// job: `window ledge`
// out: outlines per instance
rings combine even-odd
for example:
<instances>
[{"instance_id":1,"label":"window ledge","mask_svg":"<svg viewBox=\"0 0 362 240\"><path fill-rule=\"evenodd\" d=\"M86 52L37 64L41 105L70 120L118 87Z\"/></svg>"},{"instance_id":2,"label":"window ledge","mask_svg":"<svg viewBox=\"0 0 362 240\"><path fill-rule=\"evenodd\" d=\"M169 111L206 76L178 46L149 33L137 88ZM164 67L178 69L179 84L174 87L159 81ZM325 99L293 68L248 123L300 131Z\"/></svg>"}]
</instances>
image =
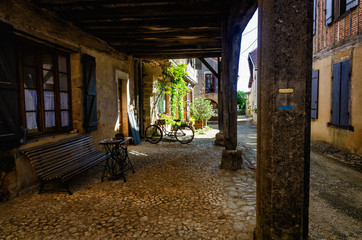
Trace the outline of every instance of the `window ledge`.
<instances>
[{"instance_id":1,"label":"window ledge","mask_svg":"<svg viewBox=\"0 0 362 240\"><path fill-rule=\"evenodd\" d=\"M343 129L348 130L353 132L354 131L354 127L350 125L348 126L342 126L334 124L330 122L328 122L327 125L329 127Z\"/></svg>"}]
</instances>

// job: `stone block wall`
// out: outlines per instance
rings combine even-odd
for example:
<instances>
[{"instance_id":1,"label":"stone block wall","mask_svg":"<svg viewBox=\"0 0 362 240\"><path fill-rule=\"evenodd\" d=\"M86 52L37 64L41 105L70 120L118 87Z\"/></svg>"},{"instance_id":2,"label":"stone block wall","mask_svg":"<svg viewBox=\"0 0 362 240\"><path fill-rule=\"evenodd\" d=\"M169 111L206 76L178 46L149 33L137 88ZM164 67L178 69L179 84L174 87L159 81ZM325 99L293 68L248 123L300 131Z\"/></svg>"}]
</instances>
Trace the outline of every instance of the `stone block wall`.
<instances>
[{"instance_id":1,"label":"stone block wall","mask_svg":"<svg viewBox=\"0 0 362 240\"><path fill-rule=\"evenodd\" d=\"M132 56L127 55L116 51L108 46L105 42L82 31L73 25L62 20L50 13L34 6L30 1L18 0L12 1L0 1L0 21L1 21L13 26L16 34L20 37L29 39L54 48L66 49L70 54L70 67L72 102L72 124L80 133L84 132L83 127L84 116L83 95L83 91L82 54L87 54L95 57L96 65L97 114L98 126L98 130L91 133L96 143L105 138L114 137L115 133L121 132L129 136L128 127L127 111L134 111L134 69ZM17 148L0 153L0 201L10 199L20 194L25 190L30 188L37 182L37 178L29 163L28 159L21 155ZM126 108L121 107L123 116L121 129L117 128L117 123L119 123L119 108L118 101L120 97L126 101ZM127 96L118 96L118 83L120 79L124 84L121 86L127 89L121 92ZM43 144L49 141L48 137L40 137L36 139L36 144ZM33 144L31 138L27 144L20 147L27 147ZM57 135L51 137L57 138Z\"/></svg>"}]
</instances>

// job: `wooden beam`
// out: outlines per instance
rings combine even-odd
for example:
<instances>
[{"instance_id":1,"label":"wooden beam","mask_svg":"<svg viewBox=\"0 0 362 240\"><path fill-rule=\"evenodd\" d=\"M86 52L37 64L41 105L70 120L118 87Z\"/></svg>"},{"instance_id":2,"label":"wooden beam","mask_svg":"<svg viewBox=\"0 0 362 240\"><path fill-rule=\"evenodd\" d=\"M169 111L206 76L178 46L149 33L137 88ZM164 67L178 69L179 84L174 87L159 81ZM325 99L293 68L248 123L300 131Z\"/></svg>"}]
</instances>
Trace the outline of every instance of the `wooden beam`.
<instances>
[{"instance_id":1,"label":"wooden beam","mask_svg":"<svg viewBox=\"0 0 362 240\"><path fill-rule=\"evenodd\" d=\"M111 21L100 21L96 19L83 20L81 19L75 23L81 27L88 29L119 29L132 28L134 27L147 29L148 28L181 28L181 29L186 27L193 28L204 28L221 27L220 19L216 18L212 16L203 16L200 20L200 16L191 16L187 18L179 19L181 18L173 18L161 16L157 17L138 17L124 18L120 17Z\"/></svg>"},{"instance_id":2,"label":"wooden beam","mask_svg":"<svg viewBox=\"0 0 362 240\"><path fill-rule=\"evenodd\" d=\"M195 7L193 8L186 5L182 5L177 8L168 6L164 7L150 7L142 9L138 8L98 8L90 9L86 8L81 10L76 9L74 10L67 8L63 10L56 10L56 11L60 17L69 20L73 21L96 20L110 20L124 18L152 17L159 17L175 19L177 18L181 19L185 19L192 16L212 16L216 18L221 18L225 13L219 9L214 7L207 6Z\"/></svg>"},{"instance_id":3,"label":"wooden beam","mask_svg":"<svg viewBox=\"0 0 362 240\"><path fill-rule=\"evenodd\" d=\"M206 58L213 57L220 57L221 55L221 51L210 52L206 52L200 51L199 52L195 51L196 52L183 52L171 53L173 52L165 53L158 53L148 54L146 53L132 54L134 58L149 59L174 59L191 58L195 58L202 57Z\"/></svg>"},{"instance_id":4,"label":"wooden beam","mask_svg":"<svg viewBox=\"0 0 362 240\"><path fill-rule=\"evenodd\" d=\"M215 70L205 59L206 58L199 58L199 60L213 73L219 80L220 78L220 76Z\"/></svg>"}]
</instances>

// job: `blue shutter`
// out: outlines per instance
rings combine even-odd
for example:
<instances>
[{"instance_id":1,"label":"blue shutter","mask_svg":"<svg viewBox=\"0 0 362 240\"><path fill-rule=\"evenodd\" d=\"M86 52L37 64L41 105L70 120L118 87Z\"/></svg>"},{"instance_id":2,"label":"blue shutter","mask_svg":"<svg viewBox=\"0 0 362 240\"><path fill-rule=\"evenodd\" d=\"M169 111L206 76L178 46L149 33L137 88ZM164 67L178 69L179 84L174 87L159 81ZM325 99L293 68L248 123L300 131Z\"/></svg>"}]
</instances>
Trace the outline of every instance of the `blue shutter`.
<instances>
[{"instance_id":1,"label":"blue shutter","mask_svg":"<svg viewBox=\"0 0 362 240\"><path fill-rule=\"evenodd\" d=\"M346 0L346 11L347 11L357 6L358 6L359 2L359 0Z\"/></svg>"},{"instance_id":2,"label":"blue shutter","mask_svg":"<svg viewBox=\"0 0 362 240\"><path fill-rule=\"evenodd\" d=\"M341 79L340 106L340 126L348 126L349 124L349 97L350 77L350 62L349 60L341 63Z\"/></svg>"},{"instance_id":3,"label":"blue shutter","mask_svg":"<svg viewBox=\"0 0 362 240\"><path fill-rule=\"evenodd\" d=\"M0 30L1 34L0 43L0 150L10 149L19 146L22 137L24 136L20 128L18 112L19 112L18 97L18 89L16 65L16 54L15 50L13 29L12 26L0 22Z\"/></svg>"},{"instance_id":4,"label":"blue shutter","mask_svg":"<svg viewBox=\"0 0 362 240\"><path fill-rule=\"evenodd\" d=\"M331 115L332 115L331 119L331 123L335 125L339 125L340 121L340 79L341 67L341 63L336 63L338 64L333 64L333 68L332 85L332 110Z\"/></svg>"},{"instance_id":5,"label":"blue shutter","mask_svg":"<svg viewBox=\"0 0 362 240\"><path fill-rule=\"evenodd\" d=\"M313 34L315 34L316 26L316 0L314 0L313 16Z\"/></svg>"},{"instance_id":6,"label":"blue shutter","mask_svg":"<svg viewBox=\"0 0 362 240\"><path fill-rule=\"evenodd\" d=\"M312 84L311 103L311 118L313 119L317 119L318 117L318 97L319 79L319 70L315 70L312 74Z\"/></svg>"},{"instance_id":7,"label":"blue shutter","mask_svg":"<svg viewBox=\"0 0 362 240\"><path fill-rule=\"evenodd\" d=\"M333 0L326 0L325 3L325 25L329 25L328 24L332 23L333 13Z\"/></svg>"},{"instance_id":8,"label":"blue shutter","mask_svg":"<svg viewBox=\"0 0 362 240\"><path fill-rule=\"evenodd\" d=\"M91 56L87 55L83 55L82 59L83 69L84 96L84 105L85 109L84 120L84 127L87 132L89 132L97 130L97 107L96 76L96 71L95 73L96 65L95 58Z\"/></svg>"}]
</instances>

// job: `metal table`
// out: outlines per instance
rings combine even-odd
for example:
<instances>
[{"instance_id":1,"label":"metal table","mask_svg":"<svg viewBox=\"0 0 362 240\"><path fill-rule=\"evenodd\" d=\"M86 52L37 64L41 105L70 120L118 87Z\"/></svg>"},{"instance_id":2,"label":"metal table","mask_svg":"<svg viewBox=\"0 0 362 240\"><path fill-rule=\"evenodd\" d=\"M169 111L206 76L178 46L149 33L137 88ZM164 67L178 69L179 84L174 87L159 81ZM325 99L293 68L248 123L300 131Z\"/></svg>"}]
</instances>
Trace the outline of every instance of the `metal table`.
<instances>
[{"instance_id":1,"label":"metal table","mask_svg":"<svg viewBox=\"0 0 362 240\"><path fill-rule=\"evenodd\" d=\"M123 178L126 183L125 171L132 170L133 174L135 172L132 164L128 156L127 142L133 139L132 137L128 137L128 138L120 140L110 139L105 139L99 142L100 145L103 145L107 153L109 153L106 162L104 170L101 179L102 183L106 174L111 180L115 180Z\"/></svg>"}]
</instances>

